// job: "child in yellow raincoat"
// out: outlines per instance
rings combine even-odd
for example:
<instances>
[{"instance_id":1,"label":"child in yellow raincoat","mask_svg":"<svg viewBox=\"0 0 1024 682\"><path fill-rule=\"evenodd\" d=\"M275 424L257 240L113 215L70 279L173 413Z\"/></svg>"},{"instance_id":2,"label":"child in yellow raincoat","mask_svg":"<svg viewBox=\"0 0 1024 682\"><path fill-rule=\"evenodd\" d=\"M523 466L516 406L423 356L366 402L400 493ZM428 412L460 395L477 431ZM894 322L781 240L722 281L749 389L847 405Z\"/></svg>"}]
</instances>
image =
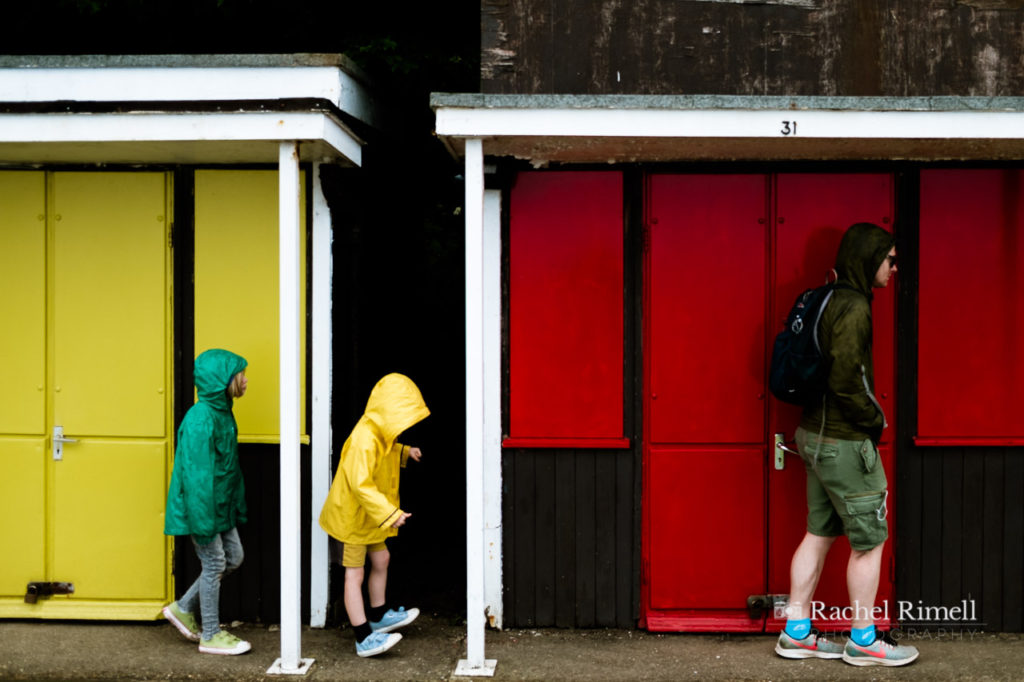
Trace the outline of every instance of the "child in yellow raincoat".
<instances>
[{"instance_id":1,"label":"child in yellow raincoat","mask_svg":"<svg viewBox=\"0 0 1024 682\"><path fill-rule=\"evenodd\" d=\"M404 375L393 373L385 376L373 388L364 413L343 445L337 471L319 519L321 528L344 544L343 564L345 568L344 601L348 617L356 636L356 651L359 656L372 656L388 650L401 639L401 635L392 631L411 623L419 614L419 609L389 608L386 601L387 570L390 556L385 544L386 538L395 536L411 515L399 507L399 473L410 457L418 463L422 456L420 449L396 442L400 434L425 418L430 414L415 383ZM368 554L371 565L368 588L370 607L368 611L364 608L362 593L365 560Z\"/></svg>"}]
</instances>

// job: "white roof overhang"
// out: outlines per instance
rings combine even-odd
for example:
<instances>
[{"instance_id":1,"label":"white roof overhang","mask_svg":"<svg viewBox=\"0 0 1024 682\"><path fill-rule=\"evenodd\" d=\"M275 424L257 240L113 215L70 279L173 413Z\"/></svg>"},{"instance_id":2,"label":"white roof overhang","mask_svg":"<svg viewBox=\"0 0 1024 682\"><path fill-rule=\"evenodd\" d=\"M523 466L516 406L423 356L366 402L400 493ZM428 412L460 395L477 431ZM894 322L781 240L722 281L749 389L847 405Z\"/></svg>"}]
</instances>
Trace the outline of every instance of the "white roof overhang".
<instances>
[{"instance_id":1,"label":"white roof overhang","mask_svg":"<svg viewBox=\"0 0 1024 682\"><path fill-rule=\"evenodd\" d=\"M435 130L456 156L463 156L465 139L481 138L487 157L516 157L534 162L589 163L762 160L877 160L1024 159L1024 98L929 97L925 98L679 96L434 94L430 100L436 116Z\"/></svg>"},{"instance_id":2,"label":"white roof overhang","mask_svg":"<svg viewBox=\"0 0 1024 682\"><path fill-rule=\"evenodd\" d=\"M0 57L0 164L181 164L277 163L280 141L298 141L301 160L360 165L363 142L353 129L379 126L375 103L351 64L340 55L224 56L90 57Z\"/></svg>"}]
</instances>

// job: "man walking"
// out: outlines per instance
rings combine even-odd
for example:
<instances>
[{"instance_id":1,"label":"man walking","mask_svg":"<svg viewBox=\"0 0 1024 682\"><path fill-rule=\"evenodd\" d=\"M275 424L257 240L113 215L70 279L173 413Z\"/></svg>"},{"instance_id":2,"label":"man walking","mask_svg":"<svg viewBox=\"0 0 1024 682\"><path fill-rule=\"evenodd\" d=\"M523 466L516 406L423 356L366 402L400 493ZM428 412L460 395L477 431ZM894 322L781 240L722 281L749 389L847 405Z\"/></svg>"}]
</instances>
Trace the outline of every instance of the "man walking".
<instances>
[{"instance_id":1,"label":"man walking","mask_svg":"<svg viewBox=\"0 0 1024 682\"><path fill-rule=\"evenodd\" d=\"M896 645L876 634L872 616L879 580L883 547L887 537L887 482L877 446L886 425L884 413L873 392L872 331L871 308L872 288L884 288L897 267L893 236L872 223L856 223L845 232L837 252L836 267L839 284L821 317L819 332L823 354L829 364L827 386L821 403L805 406L795 439L807 472L807 531L792 560L790 599L785 627L776 646L776 653L786 658L840 658L853 665L905 666L919 656L915 647ZM836 537L846 534L852 549L847 569L847 585L853 613L851 636L844 647L827 640L811 629L811 603L826 556Z\"/></svg>"}]
</instances>

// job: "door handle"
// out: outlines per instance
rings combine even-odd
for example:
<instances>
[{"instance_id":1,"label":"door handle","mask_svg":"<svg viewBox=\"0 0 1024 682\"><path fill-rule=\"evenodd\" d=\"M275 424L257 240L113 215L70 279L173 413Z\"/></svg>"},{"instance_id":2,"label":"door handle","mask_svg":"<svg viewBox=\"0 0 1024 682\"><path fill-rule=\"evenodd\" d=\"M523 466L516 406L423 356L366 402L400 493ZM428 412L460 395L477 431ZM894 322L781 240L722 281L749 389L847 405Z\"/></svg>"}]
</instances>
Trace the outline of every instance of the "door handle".
<instances>
[{"instance_id":1,"label":"door handle","mask_svg":"<svg viewBox=\"0 0 1024 682\"><path fill-rule=\"evenodd\" d=\"M54 426L53 433L52 453L54 461L61 461L63 454L63 443L75 443L79 440L71 438L65 438L64 435L62 426Z\"/></svg>"},{"instance_id":2,"label":"door handle","mask_svg":"<svg viewBox=\"0 0 1024 682\"><path fill-rule=\"evenodd\" d=\"M789 447L784 444L785 436L781 433L774 434L774 465L776 470L780 470L784 469L786 452L799 456L799 452Z\"/></svg>"}]
</instances>

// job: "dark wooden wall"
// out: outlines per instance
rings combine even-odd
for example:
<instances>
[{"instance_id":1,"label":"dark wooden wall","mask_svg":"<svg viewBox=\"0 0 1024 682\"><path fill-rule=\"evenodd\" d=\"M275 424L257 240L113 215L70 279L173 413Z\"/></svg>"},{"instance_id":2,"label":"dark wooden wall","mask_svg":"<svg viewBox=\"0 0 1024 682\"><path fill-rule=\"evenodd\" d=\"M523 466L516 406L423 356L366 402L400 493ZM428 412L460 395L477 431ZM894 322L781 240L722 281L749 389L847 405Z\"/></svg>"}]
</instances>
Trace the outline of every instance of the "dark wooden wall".
<instances>
[{"instance_id":1,"label":"dark wooden wall","mask_svg":"<svg viewBox=\"0 0 1024 682\"><path fill-rule=\"evenodd\" d=\"M638 502L634 487L638 460L632 450L506 450L503 456L503 541L504 625L519 627L635 627L639 587L635 558L640 542L634 522Z\"/></svg>"},{"instance_id":2,"label":"dark wooden wall","mask_svg":"<svg viewBox=\"0 0 1024 682\"><path fill-rule=\"evenodd\" d=\"M481 0L481 92L489 93L817 95L880 96L944 95L1011 96L1024 91L1024 63L1020 59L1020 36L1024 28L1023 0L771 0L756 3L725 0Z\"/></svg>"}]
</instances>

